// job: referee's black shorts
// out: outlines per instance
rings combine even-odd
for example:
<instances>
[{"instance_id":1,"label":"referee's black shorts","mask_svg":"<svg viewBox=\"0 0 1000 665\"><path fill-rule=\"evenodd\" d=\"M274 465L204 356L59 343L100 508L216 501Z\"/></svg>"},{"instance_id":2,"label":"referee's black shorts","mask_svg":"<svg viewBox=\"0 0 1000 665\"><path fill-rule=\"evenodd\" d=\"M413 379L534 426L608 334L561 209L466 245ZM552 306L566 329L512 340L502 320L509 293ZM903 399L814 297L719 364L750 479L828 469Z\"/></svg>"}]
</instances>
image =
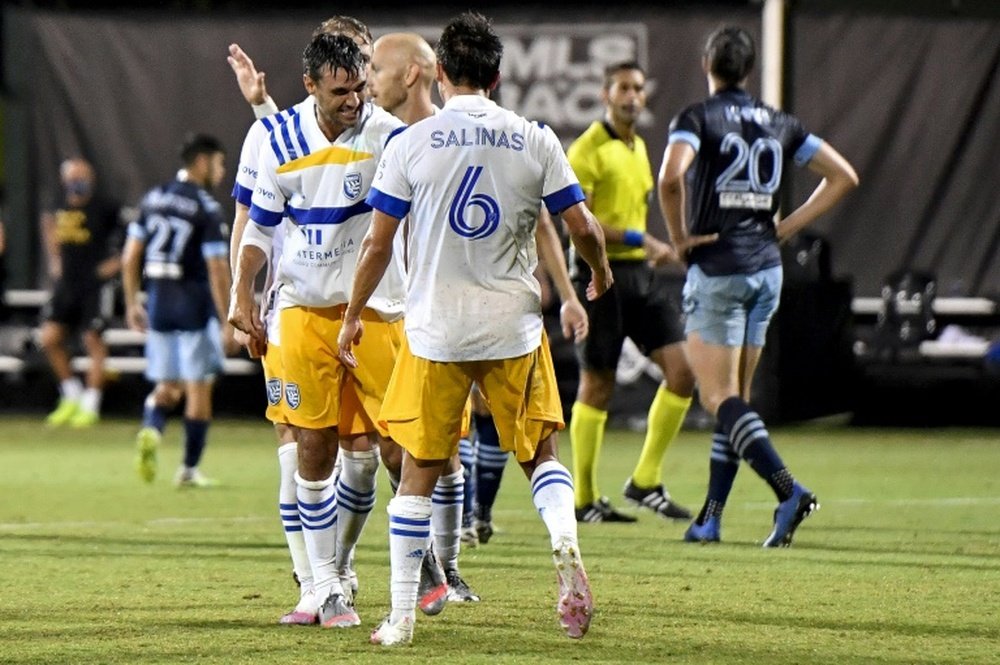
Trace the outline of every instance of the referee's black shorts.
<instances>
[{"instance_id":1,"label":"referee's black shorts","mask_svg":"<svg viewBox=\"0 0 1000 665\"><path fill-rule=\"evenodd\" d=\"M668 276L649 267L645 261L612 261L611 266L615 282L609 291L595 301L587 302L586 289L590 279L590 271L586 264L577 263L574 283L579 297L589 315L589 333L586 339L575 348L582 368L595 371L614 371L617 367L625 337L629 337L646 356L656 349L685 340L680 305L680 290L683 283L677 283Z\"/></svg>"}]
</instances>

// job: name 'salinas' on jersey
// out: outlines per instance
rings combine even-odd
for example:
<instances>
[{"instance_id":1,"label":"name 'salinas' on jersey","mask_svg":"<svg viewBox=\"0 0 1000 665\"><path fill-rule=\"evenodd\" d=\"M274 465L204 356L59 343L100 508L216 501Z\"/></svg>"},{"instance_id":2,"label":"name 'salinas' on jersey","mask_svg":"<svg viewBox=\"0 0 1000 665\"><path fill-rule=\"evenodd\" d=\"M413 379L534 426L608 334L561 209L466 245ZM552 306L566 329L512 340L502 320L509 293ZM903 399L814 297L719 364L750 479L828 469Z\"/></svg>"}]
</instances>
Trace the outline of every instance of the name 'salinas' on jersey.
<instances>
[{"instance_id":1,"label":"name 'salinas' on jersey","mask_svg":"<svg viewBox=\"0 0 1000 665\"><path fill-rule=\"evenodd\" d=\"M386 143L405 126L401 121L370 103L364 105L358 123L331 141L323 134L315 117L313 97L297 105L285 122L276 125L260 145L258 172L251 199L250 219L263 226L276 227L286 215L295 225L284 239L276 280L280 284L278 306L329 306L346 303L349 298L361 242L370 225L372 208L365 200ZM380 284L369 305L389 321L401 316L403 311L402 264L397 263Z\"/></svg>"},{"instance_id":2,"label":"name 'salinas' on jersey","mask_svg":"<svg viewBox=\"0 0 1000 665\"><path fill-rule=\"evenodd\" d=\"M531 122L479 95L457 95L449 99L440 113L416 123L389 144L368 198L371 205L399 220L409 215L406 335L414 355L434 361L455 361L512 358L532 352L541 342L542 323L539 286L532 273L537 263L534 233L542 201L554 215L585 198L553 130Z\"/></svg>"}]
</instances>

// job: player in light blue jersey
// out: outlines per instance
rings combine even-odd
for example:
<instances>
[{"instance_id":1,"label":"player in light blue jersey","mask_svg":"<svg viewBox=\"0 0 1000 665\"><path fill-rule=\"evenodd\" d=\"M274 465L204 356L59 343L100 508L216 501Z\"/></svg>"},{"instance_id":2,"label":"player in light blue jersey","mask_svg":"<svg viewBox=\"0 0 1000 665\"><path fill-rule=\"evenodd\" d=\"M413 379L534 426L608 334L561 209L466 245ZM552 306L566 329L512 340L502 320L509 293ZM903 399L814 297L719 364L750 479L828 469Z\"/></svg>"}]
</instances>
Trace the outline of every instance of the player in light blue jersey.
<instances>
[{"instance_id":1,"label":"player in light blue jersey","mask_svg":"<svg viewBox=\"0 0 1000 665\"><path fill-rule=\"evenodd\" d=\"M184 398L185 453L174 482L180 487L205 487L214 483L198 470L212 413L211 391L215 376L222 370L223 348L235 350L231 326L223 322L229 305L230 276L227 259L228 237L220 206L210 193L224 178L224 150L217 138L196 134L186 141L181 153L185 176L150 190L141 201L139 219L130 225L123 260L123 281L128 327L146 334L147 379L157 384L145 402L143 426L137 437L137 470L144 480L152 483L156 474L156 455L169 412ZM143 274L145 278L147 298L144 306L138 298Z\"/></svg>"}]
</instances>

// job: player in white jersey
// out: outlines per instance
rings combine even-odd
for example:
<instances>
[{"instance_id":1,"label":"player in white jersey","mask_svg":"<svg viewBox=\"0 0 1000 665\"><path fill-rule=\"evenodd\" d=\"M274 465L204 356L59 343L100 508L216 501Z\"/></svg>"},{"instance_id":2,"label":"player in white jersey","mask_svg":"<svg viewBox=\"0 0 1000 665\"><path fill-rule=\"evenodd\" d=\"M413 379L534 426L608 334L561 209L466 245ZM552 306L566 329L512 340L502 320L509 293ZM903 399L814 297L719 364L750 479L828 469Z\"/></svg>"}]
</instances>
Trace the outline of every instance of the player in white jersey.
<instances>
[{"instance_id":1,"label":"player in white jersey","mask_svg":"<svg viewBox=\"0 0 1000 665\"><path fill-rule=\"evenodd\" d=\"M281 413L281 382L279 321L275 315L273 283L287 226L284 221L274 236L260 317L266 332L264 348L252 348L249 336L239 331L251 357L261 357L266 382L268 406L266 416L274 425L277 440L280 475L278 506L283 529L292 559L294 575L300 587L300 598L294 609L281 617L281 624L315 624L318 619L318 600L313 592L313 575L306 552L296 497L297 444ZM282 125L299 112L298 106L280 112L266 91L263 72L258 72L249 56L236 44L230 44L228 59L241 91L257 118L243 142L233 195L236 210L231 238L231 258L234 275L239 246L248 217L259 166L259 148L271 131ZM352 38L366 56L371 56L372 36L366 25L351 16L333 16L319 25L313 33L342 34ZM366 429L359 419L339 428L339 435L351 434L358 445L351 464L363 466L372 475L377 467L377 455L363 449L363 435L353 429ZM360 531L360 526L354 529L343 527L351 522L364 523L371 506L363 502L354 505L346 501L338 505L338 510L347 513L339 517L338 536L346 536L352 531ZM348 578L352 595L357 592L357 577L349 567L343 574ZM345 456L338 457L339 466Z\"/></svg>"},{"instance_id":2,"label":"player in white jersey","mask_svg":"<svg viewBox=\"0 0 1000 665\"><path fill-rule=\"evenodd\" d=\"M566 221L573 243L594 271L588 297L597 298L613 283L599 226L582 203L584 196L554 133L492 103L487 96L498 80L502 45L486 18L469 11L449 23L437 44L439 89L446 104L440 113L411 127L386 149L368 199L376 210L362 250L351 297L338 338L340 357L346 365L361 368L366 361L358 354L371 327L362 324L364 308L393 258L393 240L401 219L409 214L406 334L379 419L405 450L401 486L388 507L392 572L392 612L372 634L372 642L389 645L411 642L420 562L409 554L426 550L430 539L431 495L442 469L457 448L456 430L472 383L478 383L494 414L503 447L513 452L532 483L533 501L549 531L560 585L559 617L569 637L582 637L589 626L593 603L577 540L571 475L557 460L555 433L564 426L554 373L542 325L539 286L532 273L537 262L534 236L540 203Z\"/></svg>"},{"instance_id":3,"label":"player in white jersey","mask_svg":"<svg viewBox=\"0 0 1000 665\"><path fill-rule=\"evenodd\" d=\"M336 441L343 386L354 385L363 409L371 420L378 410L399 337L398 326L390 323L402 315L402 301L389 280L364 316L379 332L367 347L373 356L369 371L345 373L332 346L354 270L358 246L370 222L370 208L364 200L378 160L387 141L403 126L400 121L363 100L366 81L366 59L350 37L321 34L314 38L303 54L305 87L311 95L298 114L272 132L261 148L259 169L248 224L241 241L234 300L229 318L259 344L264 340L264 329L256 314L252 290L254 278L267 260L275 229L286 213L296 226L285 238L277 275L277 305L280 316L283 414L296 433L298 465L297 502L316 595L320 599L319 620L326 627L356 626L361 622L345 594L337 569L351 548L338 542L338 494L348 472L346 461L336 488L331 477L337 449ZM349 478L350 502L367 502L374 497L374 473L362 477L368 486L359 487Z\"/></svg>"}]
</instances>

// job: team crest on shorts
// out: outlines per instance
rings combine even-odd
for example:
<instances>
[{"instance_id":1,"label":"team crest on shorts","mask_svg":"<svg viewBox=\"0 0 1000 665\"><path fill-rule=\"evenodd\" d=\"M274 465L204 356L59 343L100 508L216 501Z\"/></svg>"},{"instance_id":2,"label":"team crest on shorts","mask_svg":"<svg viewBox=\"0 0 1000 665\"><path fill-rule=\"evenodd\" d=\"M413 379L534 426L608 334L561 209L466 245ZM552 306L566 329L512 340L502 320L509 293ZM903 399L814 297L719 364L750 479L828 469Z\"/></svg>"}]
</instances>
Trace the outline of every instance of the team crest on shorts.
<instances>
[{"instance_id":1,"label":"team crest on shorts","mask_svg":"<svg viewBox=\"0 0 1000 665\"><path fill-rule=\"evenodd\" d=\"M273 406L278 404L281 400L282 390L282 382L280 378L272 378L267 380L266 385L266 390L268 403Z\"/></svg>"},{"instance_id":2,"label":"team crest on shorts","mask_svg":"<svg viewBox=\"0 0 1000 665\"><path fill-rule=\"evenodd\" d=\"M298 384L294 383L286 383L285 388L285 397L288 404L292 409L297 409L300 404L300 393Z\"/></svg>"},{"instance_id":3,"label":"team crest on shorts","mask_svg":"<svg viewBox=\"0 0 1000 665\"><path fill-rule=\"evenodd\" d=\"M343 189L348 198L352 200L357 199L361 193L362 185L362 175L358 172L353 172L345 175Z\"/></svg>"}]
</instances>

